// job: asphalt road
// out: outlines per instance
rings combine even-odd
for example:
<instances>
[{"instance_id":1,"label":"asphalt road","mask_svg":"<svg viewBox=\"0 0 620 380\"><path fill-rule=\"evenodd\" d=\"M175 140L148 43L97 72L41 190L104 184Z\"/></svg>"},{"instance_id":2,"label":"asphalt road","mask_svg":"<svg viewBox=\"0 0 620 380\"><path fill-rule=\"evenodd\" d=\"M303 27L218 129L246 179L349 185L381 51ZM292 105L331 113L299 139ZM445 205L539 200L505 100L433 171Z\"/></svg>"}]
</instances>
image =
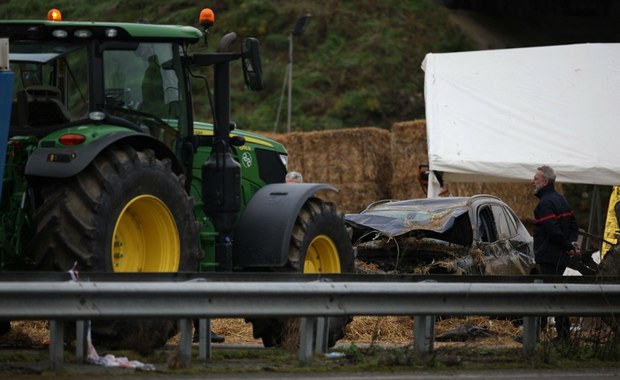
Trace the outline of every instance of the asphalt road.
<instances>
[{"instance_id":1,"label":"asphalt road","mask_svg":"<svg viewBox=\"0 0 620 380\"><path fill-rule=\"evenodd\" d=\"M590 379L603 380L620 378L620 368L602 368L559 370L527 370L520 369L502 370L442 371L401 371L393 373L385 372L363 372L345 373L341 372L287 373L262 372L240 373L229 374L223 373L184 374L149 372L139 372L128 369L106 369L94 371L92 365L90 370L85 368L76 366L68 366L64 371L54 372L45 372L37 374L20 374L0 372L0 378L5 379L25 380L46 379L54 380L67 379L78 379L151 380L155 379L178 380L218 379L233 380L257 380L286 379L303 380L330 379L349 380L358 379L391 380L419 379L438 380L471 379L483 380L512 379L510 380L529 379L559 380L584 379Z\"/></svg>"}]
</instances>

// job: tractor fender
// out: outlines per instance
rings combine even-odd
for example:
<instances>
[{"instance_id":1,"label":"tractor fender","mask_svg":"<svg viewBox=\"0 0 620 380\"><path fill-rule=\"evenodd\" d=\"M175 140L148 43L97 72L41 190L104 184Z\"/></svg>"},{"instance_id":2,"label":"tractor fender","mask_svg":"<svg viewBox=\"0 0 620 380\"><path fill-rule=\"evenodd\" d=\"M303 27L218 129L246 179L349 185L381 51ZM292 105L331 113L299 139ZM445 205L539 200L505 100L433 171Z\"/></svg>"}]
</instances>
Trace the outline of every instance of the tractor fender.
<instances>
[{"instance_id":1,"label":"tractor fender","mask_svg":"<svg viewBox=\"0 0 620 380\"><path fill-rule=\"evenodd\" d=\"M284 267L287 263L291 236L298 214L307 200L312 197L320 190L339 191L334 187L327 184L308 183L294 184L279 183L266 185L253 196L241 217L235 234L233 246L233 265L245 267Z\"/></svg>"},{"instance_id":2,"label":"tractor fender","mask_svg":"<svg viewBox=\"0 0 620 380\"><path fill-rule=\"evenodd\" d=\"M105 149L113 144L124 143L139 148L148 148L153 149L158 157L167 157L171 159L172 163L172 169L177 173L182 172L182 167L172 151L165 144L153 137L143 134L130 131L110 134L99 139L87 145L60 149L53 147L39 147L29 156L25 170L25 175L31 177L64 178L75 176L83 170Z\"/></svg>"}]
</instances>

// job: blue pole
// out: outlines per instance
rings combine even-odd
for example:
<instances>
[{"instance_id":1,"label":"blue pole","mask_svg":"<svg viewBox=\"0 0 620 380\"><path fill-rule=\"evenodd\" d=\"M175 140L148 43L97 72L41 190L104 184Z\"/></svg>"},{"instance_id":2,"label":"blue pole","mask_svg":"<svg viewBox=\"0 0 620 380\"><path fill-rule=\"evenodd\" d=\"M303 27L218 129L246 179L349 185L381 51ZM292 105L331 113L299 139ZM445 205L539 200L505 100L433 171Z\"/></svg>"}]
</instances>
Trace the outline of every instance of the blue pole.
<instances>
[{"instance_id":1,"label":"blue pole","mask_svg":"<svg viewBox=\"0 0 620 380\"><path fill-rule=\"evenodd\" d=\"M4 171L9 129L12 100L12 94L14 79L14 73L10 71L0 71L0 177L4 179ZM2 195L2 186L0 186L0 200Z\"/></svg>"}]
</instances>

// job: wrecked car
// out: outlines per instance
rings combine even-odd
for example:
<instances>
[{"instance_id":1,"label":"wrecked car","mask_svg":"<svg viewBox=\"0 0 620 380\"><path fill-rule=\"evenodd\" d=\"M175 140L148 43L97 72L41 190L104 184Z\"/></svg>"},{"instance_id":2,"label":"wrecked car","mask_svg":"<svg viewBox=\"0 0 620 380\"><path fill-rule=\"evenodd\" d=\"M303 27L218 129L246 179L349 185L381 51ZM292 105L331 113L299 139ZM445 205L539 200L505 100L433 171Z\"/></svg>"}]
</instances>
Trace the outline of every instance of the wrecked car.
<instances>
[{"instance_id":1,"label":"wrecked car","mask_svg":"<svg viewBox=\"0 0 620 380\"><path fill-rule=\"evenodd\" d=\"M477 195L469 197L447 197L404 200L384 200L373 203L359 214L345 214L345 221L350 231L358 265L358 271L364 273L427 274L526 275L537 273L534 257L533 239L511 208L498 198L490 195Z\"/></svg>"}]
</instances>

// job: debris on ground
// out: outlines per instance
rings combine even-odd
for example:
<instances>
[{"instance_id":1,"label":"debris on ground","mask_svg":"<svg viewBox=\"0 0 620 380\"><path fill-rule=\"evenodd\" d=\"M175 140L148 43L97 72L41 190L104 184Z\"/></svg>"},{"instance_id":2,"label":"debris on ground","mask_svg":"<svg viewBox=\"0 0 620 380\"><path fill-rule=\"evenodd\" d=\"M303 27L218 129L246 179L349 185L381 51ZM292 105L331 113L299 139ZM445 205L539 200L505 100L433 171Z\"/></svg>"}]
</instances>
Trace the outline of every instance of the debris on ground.
<instances>
[{"instance_id":1,"label":"debris on ground","mask_svg":"<svg viewBox=\"0 0 620 380\"><path fill-rule=\"evenodd\" d=\"M463 342L471 339L480 338L486 338L495 336L496 334L492 332L486 327L470 325L464 324L466 325L461 325L454 329L438 335L435 338L436 341L458 341Z\"/></svg>"},{"instance_id":2,"label":"debris on ground","mask_svg":"<svg viewBox=\"0 0 620 380\"><path fill-rule=\"evenodd\" d=\"M102 357L98 354L92 342L90 327L90 322L89 320L87 332L87 362L93 364L108 367L131 368L146 371L154 371L156 367L151 364L146 364L136 360L130 360L126 357L117 357L111 354L107 354Z\"/></svg>"}]
</instances>

